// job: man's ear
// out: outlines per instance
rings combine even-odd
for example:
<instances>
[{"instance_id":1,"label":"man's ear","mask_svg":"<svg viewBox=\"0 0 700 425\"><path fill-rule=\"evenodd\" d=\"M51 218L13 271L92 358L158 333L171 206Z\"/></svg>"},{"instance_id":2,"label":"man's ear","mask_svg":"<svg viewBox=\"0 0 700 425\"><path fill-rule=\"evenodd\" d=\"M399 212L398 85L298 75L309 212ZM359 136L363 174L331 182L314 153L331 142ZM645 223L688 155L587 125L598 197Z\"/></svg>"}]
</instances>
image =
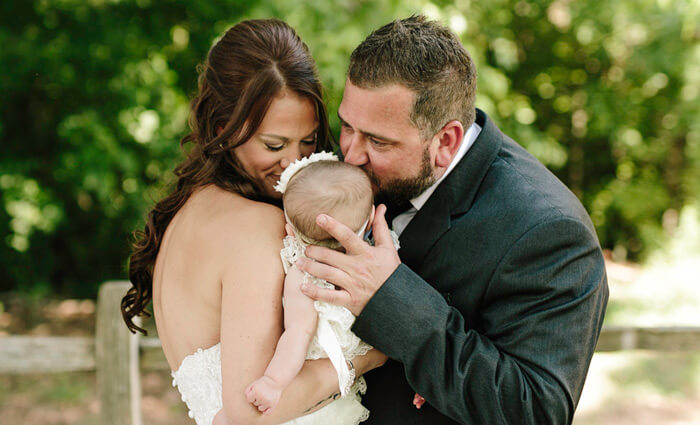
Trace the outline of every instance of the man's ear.
<instances>
[{"instance_id":1,"label":"man's ear","mask_svg":"<svg viewBox=\"0 0 700 425\"><path fill-rule=\"evenodd\" d=\"M456 120L452 120L445 125L434 137L437 138L438 146L435 161L437 167L447 168L451 164L452 159L459 149L464 135L464 129L461 123Z\"/></svg>"}]
</instances>

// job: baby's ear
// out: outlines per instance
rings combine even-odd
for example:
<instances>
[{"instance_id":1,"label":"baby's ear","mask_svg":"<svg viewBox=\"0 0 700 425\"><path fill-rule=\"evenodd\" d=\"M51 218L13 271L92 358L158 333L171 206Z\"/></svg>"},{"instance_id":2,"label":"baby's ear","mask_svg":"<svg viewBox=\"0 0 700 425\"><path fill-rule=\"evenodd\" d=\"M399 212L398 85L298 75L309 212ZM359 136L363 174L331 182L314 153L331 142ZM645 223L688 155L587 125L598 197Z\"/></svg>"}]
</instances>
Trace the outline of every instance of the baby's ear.
<instances>
[{"instance_id":1,"label":"baby's ear","mask_svg":"<svg viewBox=\"0 0 700 425\"><path fill-rule=\"evenodd\" d=\"M288 236L295 236L295 234L292 226L288 223L285 224L285 229Z\"/></svg>"},{"instance_id":2,"label":"baby's ear","mask_svg":"<svg viewBox=\"0 0 700 425\"><path fill-rule=\"evenodd\" d=\"M371 211L367 225L364 231L366 232L373 227L372 226L375 219L376 211L376 209L374 205L372 205L372 211Z\"/></svg>"}]
</instances>

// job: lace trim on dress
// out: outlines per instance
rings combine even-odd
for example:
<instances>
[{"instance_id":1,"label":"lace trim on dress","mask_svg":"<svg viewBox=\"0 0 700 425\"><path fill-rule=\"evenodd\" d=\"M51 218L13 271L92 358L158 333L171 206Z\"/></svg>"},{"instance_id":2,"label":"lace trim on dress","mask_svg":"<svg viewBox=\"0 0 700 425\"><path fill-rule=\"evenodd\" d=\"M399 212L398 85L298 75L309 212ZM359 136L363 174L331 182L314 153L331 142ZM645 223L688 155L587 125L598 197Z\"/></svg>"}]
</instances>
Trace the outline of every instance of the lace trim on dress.
<instances>
[{"instance_id":1,"label":"lace trim on dress","mask_svg":"<svg viewBox=\"0 0 700 425\"><path fill-rule=\"evenodd\" d=\"M183 402L188 406L188 416L194 419L198 425L211 425L214 417L223 406L222 399L222 385L220 355L220 343L204 350L200 348L194 353L185 357L177 371L171 372L173 386L178 388Z\"/></svg>"}]
</instances>

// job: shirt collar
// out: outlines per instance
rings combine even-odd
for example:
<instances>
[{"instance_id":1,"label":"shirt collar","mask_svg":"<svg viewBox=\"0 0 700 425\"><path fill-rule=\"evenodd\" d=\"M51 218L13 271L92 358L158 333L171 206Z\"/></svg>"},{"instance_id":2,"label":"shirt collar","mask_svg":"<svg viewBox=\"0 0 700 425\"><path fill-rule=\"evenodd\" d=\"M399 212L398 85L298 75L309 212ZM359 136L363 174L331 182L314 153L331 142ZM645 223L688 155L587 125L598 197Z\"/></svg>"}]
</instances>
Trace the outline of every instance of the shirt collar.
<instances>
[{"instance_id":1,"label":"shirt collar","mask_svg":"<svg viewBox=\"0 0 700 425\"><path fill-rule=\"evenodd\" d=\"M446 171L438 180L419 195L409 201L413 207L418 211L425 204L441 182L445 179L459 162L463 158L478 136L482 128L475 121L467 131L464 136L458 151Z\"/></svg>"}]
</instances>

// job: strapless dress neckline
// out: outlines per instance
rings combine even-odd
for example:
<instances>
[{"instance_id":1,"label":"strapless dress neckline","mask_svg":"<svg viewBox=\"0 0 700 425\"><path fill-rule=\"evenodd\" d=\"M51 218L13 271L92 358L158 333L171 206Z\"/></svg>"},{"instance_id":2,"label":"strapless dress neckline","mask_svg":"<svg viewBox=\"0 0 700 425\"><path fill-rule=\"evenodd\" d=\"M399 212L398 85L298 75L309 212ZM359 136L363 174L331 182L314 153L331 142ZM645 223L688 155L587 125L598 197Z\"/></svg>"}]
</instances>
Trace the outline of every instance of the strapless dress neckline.
<instances>
[{"instance_id":1,"label":"strapless dress neckline","mask_svg":"<svg viewBox=\"0 0 700 425\"><path fill-rule=\"evenodd\" d=\"M186 403L189 417L194 419L197 425L211 425L215 416L222 407L222 386L220 352L220 342L206 349L200 348L183 359L178 369L170 373L173 379L172 385L177 387L181 395L182 401Z\"/></svg>"},{"instance_id":2,"label":"strapless dress neckline","mask_svg":"<svg viewBox=\"0 0 700 425\"><path fill-rule=\"evenodd\" d=\"M214 417L223 408L222 395L221 356L220 342L213 346L205 349L198 349L193 353L185 357L176 371L171 372L173 386L177 387L188 409L188 416L194 419L197 425L212 425ZM286 422L281 425L357 425L368 418L370 412L361 404L360 394L364 394L366 390L366 383L363 377L359 377L352 387L349 394L312 413Z\"/></svg>"}]
</instances>

